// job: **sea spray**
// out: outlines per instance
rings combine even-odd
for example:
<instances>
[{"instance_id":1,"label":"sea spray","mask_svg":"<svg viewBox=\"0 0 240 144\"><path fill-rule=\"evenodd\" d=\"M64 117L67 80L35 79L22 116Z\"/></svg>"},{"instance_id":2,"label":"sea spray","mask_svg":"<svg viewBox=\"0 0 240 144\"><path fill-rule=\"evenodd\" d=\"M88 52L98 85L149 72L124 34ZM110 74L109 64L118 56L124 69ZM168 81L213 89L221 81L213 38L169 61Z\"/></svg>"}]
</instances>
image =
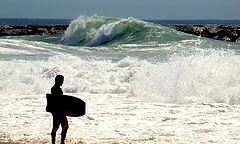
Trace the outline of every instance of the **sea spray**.
<instances>
[{"instance_id":1,"label":"sea spray","mask_svg":"<svg viewBox=\"0 0 240 144\"><path fill-rule=\"evenodd\" d=\"M239 79L238 75L240 72L240 66L234 64L239 63L239 57L230 52L218 52L214 51L209 55L196 55L185 57L174 56L169 62L162 63L158 63L145 65L142 71L138 72L135 77L132 83L133 93L136 97L141 97L141 99L146 100L171 103L199 103L206 102L236 104L240 104L240 99L239 95L240 91L238 90L239 84Z\"/></svg>"},{"instance_id":2,"label":"sea spray","mask_svg":"<svg viewBox=\"0 0 240 144\"><path fill-rule=\"evenodd\" d=\"M240 102L239 95L240 92L238 88L240 80L238 76L240 72L240 67L235 65L235 63L239 63L239 56L226 52L213 52L209 55L197 55L185 57L179 56L174 56L167 62L150 62L129 57L116 62L108 61L94 61L83 60L77 57L66 55L52 57L47 61L40 61L30 62L22 60L18 61L0 62L2 68L1 73L2 77L1 88L1 92L11 94L17 93L22 94L39 94L44 92L48 92L54 78L54 76L60 73L67 77L65 84L63 88L65 92L72 93L77 93L81 92L99 94L124 94L148 101L156 101L166 103L184 103L195 102L199 103L204 102L219 102L224 103L237 104Z\"/></svg>"},{"instance_id":3,"label":"sea spray","mask_svg":"<svg viewBox=\"0 0 240 144\"><path fill-rule=\"evenodd\" d=\"M91 44L91 40L97 32L100 33L102 33L97 31L99 28L102 29L102 25L105 25L111 23L109 22L114 22L118 20L118 19L107 18L95 16L93 16L89 18L85 17L80 17L77 19L71 22L70 26L69 27L65 33L61 41L65 44L70 45L81 45L81 43L86 43L86 45L90 45ZM105 32L106 38L108 34L109 36L112 28L111 26L109 31ZM102 31L102 32L104 36L104 31L103 29Z\"/></svg>"}]
</instances>

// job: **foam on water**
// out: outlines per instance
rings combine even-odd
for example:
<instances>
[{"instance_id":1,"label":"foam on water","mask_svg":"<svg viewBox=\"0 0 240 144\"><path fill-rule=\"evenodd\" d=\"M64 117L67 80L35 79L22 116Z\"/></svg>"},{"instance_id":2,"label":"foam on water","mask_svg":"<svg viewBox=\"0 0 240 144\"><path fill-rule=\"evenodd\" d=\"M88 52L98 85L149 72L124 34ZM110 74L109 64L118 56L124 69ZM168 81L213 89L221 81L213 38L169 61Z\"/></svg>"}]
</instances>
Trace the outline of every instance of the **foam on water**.
<instances>
[{"instance_id":1,"label":"foam on water","mask_svg":"<svg viewBox=\"0 0 240 144\"><path fill-rule=\"evenodd\" d=\"M167 102L174 103L181 103L198 102L196 103L206 102L235 104L239 104L240 100L239 93L240 80L238 74L240 73L239 56L232 53L224 52L211 52L211 55L197 55L186 57L172 57L171 61L165 63L161 63L146 65L143 70L137 73L133 81L133 92L136 96L140 96L144 99L149 99L153 101Z\"/></svg>"},{"instance_id":2,"label":"foam on water","mask_svg":"<svg viewBox=\"0 0 240 144\"><path fill-rule=\"evenodd\" d=\"M240 103L239 95L240 77L239 79L240 67L239 56L230 51L214 51L209 54L198 54L190 56L181 56L175 55L167 62L151 62L134 58L128 57L116 62L109 60L104 61L90 60L84 60L78 57L67 55L59 55L51 57L46 61L30 61L22 60L0 61L1 69L0 73L1 77L0 89L1 93L10 94L39 94L48 92L53 82L55 75L59 73L63 74L66 78L65 85L63 88L65 92L72 93L114 94L124 94L145 100L171 103L208 102L220 102L234 104Z\"/></svg>"}]
</instances>

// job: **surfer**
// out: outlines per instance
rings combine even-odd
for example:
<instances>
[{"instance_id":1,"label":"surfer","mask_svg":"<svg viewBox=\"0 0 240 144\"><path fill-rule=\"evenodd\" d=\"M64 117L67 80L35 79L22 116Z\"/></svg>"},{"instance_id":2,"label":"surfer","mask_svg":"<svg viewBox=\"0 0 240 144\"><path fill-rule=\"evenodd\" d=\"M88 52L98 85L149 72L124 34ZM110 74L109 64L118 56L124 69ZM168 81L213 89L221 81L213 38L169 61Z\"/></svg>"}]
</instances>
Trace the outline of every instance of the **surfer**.
<instances>
[{"instance_id":1,"label":"surfer","mask_svg":"<svg viewBox=\"0 0 240 144\"><path fill-rule=\"evenodd\" d=\"M51 134L52 142L52 144L55 144L56 134L56 133L58 129L60 124L61 124L62 128L61 137L61 144L65 144L64 143L66 136L68 128L68 121L66 116L63 111L59 110L54 110L56 111L51 112L53 117L53 126ZM51 89L51 93L56 96L62 95L63 93L62 89L61 88L62 85L64 80L64 76L60 75L57 75L55 78L55 83L53 87Z\"/></svg>"}]
</instances>

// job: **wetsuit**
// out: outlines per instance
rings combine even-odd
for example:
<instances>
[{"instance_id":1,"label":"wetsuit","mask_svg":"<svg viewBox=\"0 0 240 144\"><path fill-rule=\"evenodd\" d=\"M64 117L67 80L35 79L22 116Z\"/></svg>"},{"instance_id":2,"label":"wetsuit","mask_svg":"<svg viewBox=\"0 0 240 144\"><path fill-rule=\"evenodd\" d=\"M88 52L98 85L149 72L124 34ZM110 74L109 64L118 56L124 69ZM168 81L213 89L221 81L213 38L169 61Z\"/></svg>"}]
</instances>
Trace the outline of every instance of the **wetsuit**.
<instances>
[{"instance_id":1,"label":"wetsuit","mask_svg":"<svg viewBox=\"0 0 240 144\"><path fill-rule=\"evenodd\" d=\"M61 87L55 84L51 89L51 93L54 95L59 95L63 94L63 92L61 88L59 88Z\"/></svg>"},{"instance_id":2,"label":"wetsuit","mask_svg":"<svg viewBox=\"0 0 240 144\"><path fill-rule=\"evenodd\" d=\"M63 111L59 110L54 110L56 111L52 112L53 120L53 128L51 133L52 139L52 143L55 144L55 141L56 133L58 129L60 124L61 124L62 128L61 138L61 142L65 142L63 141L65 140L68 128L68 121L66 116ZM59 88L61 87L55 84L51 89L51 93L55 96L59 96L63 94L63 92L61 88Z\"/></svg>"}]
</instances>

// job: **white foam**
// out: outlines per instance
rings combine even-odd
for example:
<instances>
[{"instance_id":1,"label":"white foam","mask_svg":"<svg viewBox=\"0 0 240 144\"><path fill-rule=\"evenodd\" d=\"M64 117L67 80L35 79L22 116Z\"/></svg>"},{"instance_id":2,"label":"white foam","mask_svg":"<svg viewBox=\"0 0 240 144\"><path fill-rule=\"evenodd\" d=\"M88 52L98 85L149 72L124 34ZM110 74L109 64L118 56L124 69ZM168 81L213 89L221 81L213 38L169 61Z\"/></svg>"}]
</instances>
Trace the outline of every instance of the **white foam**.
<instances>
[{"instance_id":1,"label":"white foam","mask_svg":"<svg viewBox=\"0 0 240 144\"><path fill-rule=\"evenodd\" d=\"M234 104L240 104L239 90L240 84L240 79L238 75L240 72L240 66L239 55L229 52L212 51L211 53L206 55L198 54L191 56L184 57L182 56L173 56L169 62L164 63L160 63L145 65L142 70L135 74L134 80L132 82L133 93L137 96L141 97L145 100L165 102L176 103L184 103L195 102L199 103L204 102L216 102Z\"/></svg>"},{"instance_id":2,"label":"white foam","mask_svg":"<svg viewBox=\"0 0 240 144\"><path fill-rule=\"evenodd\" d=\"M240 103L239 95L240 91L240 80L239 76L240 70L240 65L239 56L229 52L213 51L209 54L197 54L190 56L173 56L169 61L153 63L128 57L116 62L109 60L105 61L99 60L84 60L78 57L67 55L59 55L51 57L46 61L31 61L23 60L1 61L0 64L1 69L0 72L1 77L0 92L7 94L37 94L49 92L49 90L54 81L54 77L58 74L63 74L66 78L63 88L66 92L73 93L77 93L81 92L85 93L104 94L125 94L148 101L154 101L171 103L208 102L219 102L232 104L236 104Z\"/></svg>"},{"instance_id":3,"label":"white foam","mask_svg":"<svg viewBox=\"0 0 240 144\"><path fill-rule=\"evenodd\" d=\"M84 100L87 104L87 111L86 116L80 117L68 117L69 125L69 129L67 134L66 143L73 144L82 141L88 143L125 143L142 144L149 143L153 144L164 143L230 143L237 143L240 141L239 136L239 110L239 106L233 106L225 104L206 103L202 104L187 104L183 105L146 102L139 101L134 98L127 98L123 95L89 94L77 93L79 94L72 94ZM0 113L0 124L1 128L0 133L1 141L7 141L25 143L50 143L50 136L52 125L52 117L50 113L45 112L46 101L44 95L20 95L0 95L0 100L6 103L0 103L1 110ZM61 129L59 129L57 135L58 143L60 138Z\"/></svg>"},{"instance_id":4,"label":"white foam","mask_svg":"<svg viewBox=\"0 0 240 144\"><path fill-rule=\"evenodd\" d=\"M30 55L34 56L45 55L57 54L60 53L55 50L60 49L61 49L61 46L57 45L54 45L42 42L30 41L18 39L0 39L0 54L6 55L13 54L17 56L15 57L20 57L24 55Z\"/></svg>"}]
</instances>

